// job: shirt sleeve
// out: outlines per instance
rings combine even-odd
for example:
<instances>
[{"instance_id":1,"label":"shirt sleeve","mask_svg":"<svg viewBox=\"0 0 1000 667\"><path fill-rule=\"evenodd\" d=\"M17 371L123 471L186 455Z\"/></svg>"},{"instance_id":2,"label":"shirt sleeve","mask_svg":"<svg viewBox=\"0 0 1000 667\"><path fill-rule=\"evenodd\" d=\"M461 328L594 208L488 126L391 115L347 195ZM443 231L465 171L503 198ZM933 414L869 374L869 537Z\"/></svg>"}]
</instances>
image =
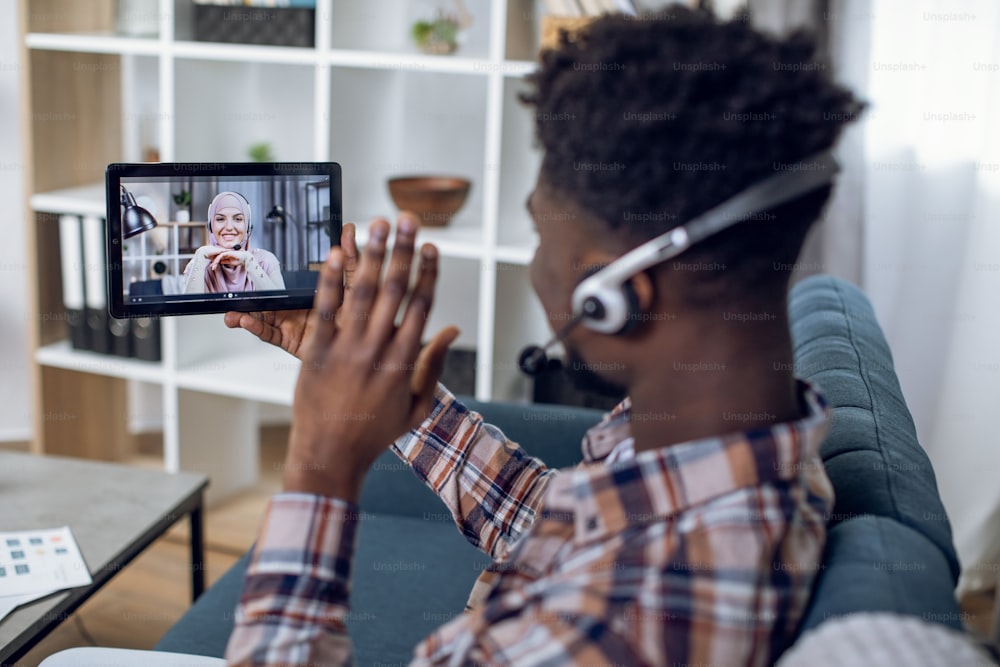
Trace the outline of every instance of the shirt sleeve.
<instances>
[{"instance_id":1,"label":"shirt sleeve","mask_svg":"<svg viewBox=\"0 0 1000 667\"><path fill-rule=\"evenodd\" d=\"M281 493L273 497L268 507L247 571L242 595L235 616L235 626L226 649L226 664L243 667L266 667L297 664L353 665L351 642L346 631L345 620L349 610L349 583L359 517L358 506L346 501L300 493Z\"/></svg>"},{"instance_id":2,"label":"shirt sleeve","mask_svg":"<svg viewBox=\"0 0 1000 667\"><path fill-rule=\"evenodd\" d=\"M508 549L533 523L547 483L556 472L538 459L528 455L496 427L485 423L479 414L469 410L439 383L435 395L435 405L429 418L392 444L393 451L411 466L417 476L443 500L459 529L471 544L497 560L502 559Z\"/></svg>"},{"instance_id":3,"label":"shirt sleeve","mask_svg":"<svg viewBox=\"0 0 1000 667\"><path fill-rule=\"evenodd\" d=\"M410 667L495 666L540 667L554 665L632 665L647 664L636 651L632 640L611 619L558 606L554 608L540 600L526 601L520 603L471 612L435 632L417 648ZM577 606L586 605L587 600L575 599ZM576 590L577 594L586 597L586 591Z\"/></svg>"}]
</instances>

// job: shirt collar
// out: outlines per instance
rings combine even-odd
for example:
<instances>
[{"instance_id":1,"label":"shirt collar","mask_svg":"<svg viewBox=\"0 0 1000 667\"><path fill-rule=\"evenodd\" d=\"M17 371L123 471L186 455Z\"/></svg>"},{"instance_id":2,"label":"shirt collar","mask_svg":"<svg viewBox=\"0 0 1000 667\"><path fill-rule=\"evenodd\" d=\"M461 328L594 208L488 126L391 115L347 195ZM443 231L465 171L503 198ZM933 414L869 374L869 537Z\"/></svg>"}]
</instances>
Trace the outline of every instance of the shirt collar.
<instances>
[{"instance_id":1,"label":"shirt collar","mask_svg":"<svg viewBox=\"0 0 1000 667\"><path fill-rule=\"evenodd\" d=\"M807 415L799 420L775 425L769 428L711 437L641 452L632 457L616 457L614 462L602 462L619 444L624 445L629 438L628 419L630 405L626 399L584 437L584 463L567 474L554 477L548 493L553 500L560 498L573 506L576 526L575 539L579 542L588 542L618 532L631 525L668 517L696 505L737 490L800 477L813 467L823 465L818 457L819 446L826 434L830 414L824 396L812 385L799 379L798 392Z\"/></svg>"},{"instance_id":2,"label":"shirt collar","mask_svg":"<svg viewBox=\"0 0 1000 667\"><path fill-rule=\"evenodd\" d=\"M582 444L583 462L589 463L606 459L615 447L632 436L629 424L631 408L630 398L628 396L603 417L601 422L589 429L584 436Z\"/></svg>"}]
</instances>

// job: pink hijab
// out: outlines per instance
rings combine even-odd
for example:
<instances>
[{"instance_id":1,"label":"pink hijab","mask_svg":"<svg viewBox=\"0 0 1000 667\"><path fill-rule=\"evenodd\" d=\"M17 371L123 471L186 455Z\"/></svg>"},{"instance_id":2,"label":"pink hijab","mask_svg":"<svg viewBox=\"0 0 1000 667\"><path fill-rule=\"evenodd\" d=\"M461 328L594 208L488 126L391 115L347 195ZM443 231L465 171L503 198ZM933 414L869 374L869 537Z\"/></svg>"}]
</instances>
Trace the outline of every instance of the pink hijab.
<instances>
[{"instance_id":1,"label":"pink hijab","mask_svg":"<svg viewBox=\"0 0 1000 667\"><path fill-rule=\"evenodd\" d=\"M247 226L246 235L241 245L241 250L251 252L266 274L270 275L277 265L277 260L272 253L261 249L250 249L250 239L253 228L250 203L241 195L234 192L227 191L218 193L208 207L209 242L215 246L221 246L212 230L212 222L217 211L222 208L233 207L242 211ZM242 265L232 266L220 264L216 271L207 270L205 274L206 290L211 293L254 291L254 286Z\"/></svg>"}]
</instances>

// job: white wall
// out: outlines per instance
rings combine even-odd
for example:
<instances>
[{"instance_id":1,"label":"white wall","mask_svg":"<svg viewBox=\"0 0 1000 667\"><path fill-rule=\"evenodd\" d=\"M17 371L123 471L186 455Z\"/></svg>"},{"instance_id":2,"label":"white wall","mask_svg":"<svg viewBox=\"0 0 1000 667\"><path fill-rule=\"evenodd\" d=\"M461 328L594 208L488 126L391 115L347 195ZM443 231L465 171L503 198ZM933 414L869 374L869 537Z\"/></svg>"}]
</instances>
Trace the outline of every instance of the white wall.
<instances>
[{"instance_id":1,"label":"white wall","mask_svg":"<svg viewBox=\"0 0 1000 667\"><path fill-rule=\"evenodd\" d=\"M32 438L31 404L29 386L29 346L26 317L28 310L28 279L24 200L25 172L20 113L20 79L24 74L18 38L18 4L12 0L0 0L0 14L6 17L0 24L0 200L3 204L3 217L0 221L0 332L0 441L28 440Z\"/></svg>"}]
</instances>

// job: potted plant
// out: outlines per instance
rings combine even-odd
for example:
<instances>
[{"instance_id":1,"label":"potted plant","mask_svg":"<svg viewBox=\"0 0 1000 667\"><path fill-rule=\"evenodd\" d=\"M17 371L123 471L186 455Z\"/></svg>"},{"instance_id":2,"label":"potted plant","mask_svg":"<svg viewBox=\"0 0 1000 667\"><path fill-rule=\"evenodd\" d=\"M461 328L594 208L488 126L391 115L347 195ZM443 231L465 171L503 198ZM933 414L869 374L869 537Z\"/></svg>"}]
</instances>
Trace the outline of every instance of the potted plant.
<instances>
[{"instance_id":1,"label":"potted plant","mask_svg":"<svg viewBox=\"0 0 1000 667\"><path fill-rule=\"evenodd\" d=\"M414 23L411 29L411 35L419 50L425 53L443 55L452 53L457 49L460 32L470 26L473 19L460 0L456 0L457 14L450 14L439 8L436 18L431 21L421 20Z\"/></svg>"},{"instance_id":2,"label":"potted plant","mask_svg":"<svg viewBox=\"0 0 1000 667\"><path fill-rule=\"evenodd\" d=\"M172 194L172 198L177 209L175 218L177 222L190 222L190 207L192 200L191 192L187 190L183 189L179 192Z\"/></svg>"},{"instance_id":3,"label":"potted plant","mask_svg":"<svg viewBox=\"0 0 1000 667\"><path fill-rule=\"evenodd\" d=\"M274 162L275 159L270 142L256 142L258 143L251 144L248 149L248 155L252 161L260 163L270 162Z\"/></svg>"}]
</instances>

